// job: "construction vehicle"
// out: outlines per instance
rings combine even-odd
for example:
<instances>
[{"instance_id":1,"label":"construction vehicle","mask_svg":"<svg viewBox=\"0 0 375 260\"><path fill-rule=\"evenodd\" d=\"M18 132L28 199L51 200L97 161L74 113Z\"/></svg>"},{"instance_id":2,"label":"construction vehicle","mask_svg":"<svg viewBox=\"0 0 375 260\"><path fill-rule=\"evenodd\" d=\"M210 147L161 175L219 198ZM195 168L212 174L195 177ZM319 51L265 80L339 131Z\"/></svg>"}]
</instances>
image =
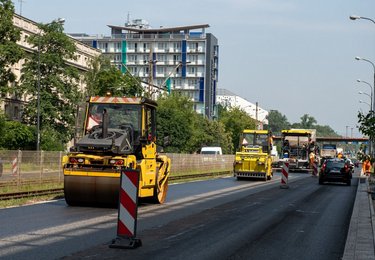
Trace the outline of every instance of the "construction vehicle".
<instances>
[{"instance_id":1,"label":"construction vehicle","mask_svg":"<svg viewBox=\"0 0 375 260\"><path fill-rule=\"evenodd\" d=\"M336 144L323 144L321 149L320 152L320 158L323 160L327 159L336 158L337 156Z\"/></svg>"},{"instance_id":2,"label":"construction vehicle","mask_svg":"<svg viewBox=\"0 0 375 260\"><path fill-rule=\"evenodd\" d=\"M281 154L279 162L279 168L285 161L289 162L289 169L294 169L299 170L312 168L310 164L310 156L312 151L314 154L314 160L316 159L315 152L317 147L315 143L316 139L316 129L291 129L289 130L282 130L282 145Z\"/></svg>"},{"instance_id":3,"label":"construction vehicle","mask_svg":"<svg viewBox=\"0 0 375 260\"><path fill-rule=\"evenodd\" d=\"M157 154L156 137L156 124L155 120L157 103L152 100L145 98L137 98L115 97L105 96L107 97L92 97L88 98L86 107L83 137L73 146L68 154L63 158L64 190L65 199L68 205L106 205L117 206L120 186L120 175L123 170L130 169L139 171L139 188L138 197L157 203L164 203L168 188L168 179L170 172L170 159L165 155Z\"/></svg>"},{"instance_id":4,"label":"construction vehicle","mask_svg":"<svg viewBox=\"0 0 375 260\"><path fill-rule=\"evenodd\" d=\"M243 130L240 136L240 148L238 152L236 152L234 166L234 175L237 179L248 178L260 178L265 181L271 179L273 175L272 166L272 160L271 156L272 146L272 137L271 133L267 130Z\"/></svg>"}]
</instances>

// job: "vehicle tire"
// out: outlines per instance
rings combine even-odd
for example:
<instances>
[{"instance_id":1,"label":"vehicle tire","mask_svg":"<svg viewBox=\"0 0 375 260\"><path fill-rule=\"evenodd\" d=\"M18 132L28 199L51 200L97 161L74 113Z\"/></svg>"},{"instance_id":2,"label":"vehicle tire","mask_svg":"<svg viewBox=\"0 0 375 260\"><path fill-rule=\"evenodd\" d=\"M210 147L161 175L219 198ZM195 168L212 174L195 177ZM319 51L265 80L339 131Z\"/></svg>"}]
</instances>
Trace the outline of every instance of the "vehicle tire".
<instances>
[{"instance_id":1,"label":"vehicle tire","mask_svg":"<svg viewBox=\"0 0 375 260\"><path fill-rule=\"evenodd\" d=\"M351 186L351 179L347 180L346 184L347 186Z\"/></svg>"},{"instance_id":2,"label":"vehicle tire","mask_svg":"<svg viewBox=\"0 0 375 260\"><path fill-rule=\"evenodd\" d=\"M154 189L153 202L159 204L163 204L165 201L167 195L168 189L168 178L165 183L160 187L156 184Z\"/></svg>"},{"instance_id":3,"label":"vehicle tire","mask_svg":"<svg viewBox=\"0 0 375 260\"><path fill-rule=\"evenodd\" d=\"M324 183L323 181L320 177L319 179L319 185L325 184Z\"/></svg>"}]
</instances>

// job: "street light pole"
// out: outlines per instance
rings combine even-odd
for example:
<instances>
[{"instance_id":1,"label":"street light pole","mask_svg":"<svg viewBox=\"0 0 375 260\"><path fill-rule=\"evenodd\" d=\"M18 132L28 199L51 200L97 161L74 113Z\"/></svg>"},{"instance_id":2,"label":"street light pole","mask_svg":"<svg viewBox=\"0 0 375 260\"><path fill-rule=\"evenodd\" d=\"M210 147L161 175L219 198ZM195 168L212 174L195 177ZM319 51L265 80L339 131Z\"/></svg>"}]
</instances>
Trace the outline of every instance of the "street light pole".
<instances>
[{"instance_id":1,"label":"street light pole","mask_svg":"<svg viewBox=\"0 0 375 260\"><path fill-rule=\"evenodd\" d=\"M367 59L359 57L355 57L356 60L362 60L367 62L371 64L373 68L373 76L374 78L373 85L374 83L373 88L374 88L372 92L373 93L375 93L375 64L371 61ZM372 105L373 103L375 106L375 95L373 95ZM372 111L372 108L371 109Z\"/></svg>"},{"instance_id":2,"label":"street light pole","mask_svg":"<svg viewBox=\"0 0 375 260\"><path fill-rule=\"evenodd\" d=\"M349 18L352 20L360 20L358 19L368 20L374 23L375 25L375 20L374 20L370 18L364 17L356 15L351 15Z\"/></svg>"},{"instance_id":3,"label":"street light pole","mask_svg":"<svg viewBox=\"0 0 375 260\"><path fill-rule=\"evenodd\" d=\"M365 81L358 79L357 78L357 82L361 82L364 83L370 87L371 101L371 111L373 111L374 104L373 101L374 101L373 97L374 93L373 90L373 86L369 83Z\"/></svg>"},{"instance_id":4,"label":"street light pole","mask_svg":"<svg viewBox=\"0 0 375 260\"><path fill-rule=\"evenodd\" d=\"M375 64L371 61L367 59L363 58L357 56L357 57L354 58L357 60L362 60L371 64L373 68L373 99L370 106L370 112L372 116L374 116L373 105L375 105ZM372 155L371 150L373 150L372 147L372 143L371 136L369 136L369 154ZM361 16L361 19L365 19L370 20L375 23L372 19L366 18L362 18Z\"/></svg>"},{"instance_id":5,"label":"street light pole","mask_svg":"<svg viewBox=\"0 0 375 260\"><path fill-rule=\"evenodd\" d=\"M371 104L372 100L371 97L372 99L371 95L370 95L367 93L360 91L357 93L360 94L367 95L370 99L370 113L372 109L372 102Z\"/></svg>"},{"instance_id":6,"label":"street light pole","mask_svg":"<svg viewBox=\"0 0 375 260\"><path fill-rule=\"evenodd\" d=\"M40 128L40 115L41 111L40 104L41 81L41 77L40 62L41 64L40 57L40 50L41 46L40 37L42 36L42 32L43 31L39 30L38 37L38 49L37 47L38 55L38 64L37 68L38 72L37 85L37 141L36 150L39 151L40 151L40 135L41 137ZM48 25L52 23L57 23L62 24L66 21L65 20L64 18L59 18L55 20L54 20L50 23L45 24Z\"/></svg>"},{"instance_id":7,"label":"street light pole","mask_svg":"<svg viewBox=\"0 0 375 260\"><path fill-rule=\"evenodd\" d=\"M371 107L372 106L368 103L362 100L359 100L359 103L363 103L368 105L369 107L370 109Z\"/></svg>"},{"instance_id":8,"label":"street light pole","mask_svg":"<svg viewBox=\"0 0 375 260\"><path fill-rule=\"evenodd\" d=\"M166 78L161 85L162 89L164 87L167 81L172 75L172 74L176 72L178 68L184 64L184 62L180 61L178 63L171 71L167 76ZM186 61L185 64L187 64L191 63L190 61ZM167 88L166 86L165 88Z\"/></svg>"}]
</instances>

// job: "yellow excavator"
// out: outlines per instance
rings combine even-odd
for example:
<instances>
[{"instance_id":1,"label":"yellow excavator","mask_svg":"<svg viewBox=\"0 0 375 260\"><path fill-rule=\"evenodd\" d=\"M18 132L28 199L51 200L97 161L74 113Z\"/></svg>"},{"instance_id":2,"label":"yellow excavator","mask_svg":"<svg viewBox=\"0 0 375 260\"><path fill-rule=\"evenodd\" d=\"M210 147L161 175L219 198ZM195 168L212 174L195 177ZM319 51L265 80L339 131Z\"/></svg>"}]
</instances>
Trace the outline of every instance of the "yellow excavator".
<instances>
[{"instance_id":1,"label":"yellow excavator","mask_svg":"<svg viewBox=\"0 0 375 260\"><path fill-rule=\"evenodd\" d=\"M267 130L250 130L246 129L241 133L240 138L240 148L238 152L236 152L234 164L234 175L237 179L248 178L257 178L262 179L265 181L271 179L273 175L272 166L272 159L271 155L272 145L272 137L271 133Z\"/></svg>"},{"instance_id":2,"label":"yellow excavator","mask_svg":"<svg viewBox=\"0 0 375 260\"><path fill-rule=\"evenodd\" d=\"M122 170L131 169L139 171L139 188L138 197L156 203L161 203L165 201L168 189L168 179L170 172L170 158L157 152L156 137L156 102L150 99L137 97L133 98L105 96L106 97L91 97L87 99L83 137L71 148L69 153L63 157L64 193L67 204L72 206L91 205L117 206L120 186L120 175Z\"/></svg>"}]
</instances>

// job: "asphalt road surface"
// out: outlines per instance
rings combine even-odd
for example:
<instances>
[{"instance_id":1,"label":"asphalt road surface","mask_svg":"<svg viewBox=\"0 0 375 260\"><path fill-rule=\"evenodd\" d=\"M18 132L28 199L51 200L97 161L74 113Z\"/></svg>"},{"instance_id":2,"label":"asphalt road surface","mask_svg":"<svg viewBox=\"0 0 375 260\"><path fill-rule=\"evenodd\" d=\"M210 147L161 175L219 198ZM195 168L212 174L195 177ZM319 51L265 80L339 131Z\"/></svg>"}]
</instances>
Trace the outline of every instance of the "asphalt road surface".
<instances>
[{"instance_id":1,"label":"asphalt road surface","mask_svg":"<svg viewBox=\"0 0 375 260\"><path fill-rule=\"evenodd\" d=\"M280 177L277 173L272 181L238 181L234 178L225 178L174 185L170 186L168 198L164 205L143 205L139 208L138 231L137 235L142 241L143 247L132 250L107 248L112 239L116 237L117 209L73 207L68 207L63 200L23 207L0 210L0 258L19 259L47 259L66 258L109 259L113 258L130 259L317 259L340 259L343 253L358 180L354 179L351 187L340 184L318 185L318 180L305 173L292 173L289 180L289 189L280 189Z\"/></svg>"}]
</instances>

